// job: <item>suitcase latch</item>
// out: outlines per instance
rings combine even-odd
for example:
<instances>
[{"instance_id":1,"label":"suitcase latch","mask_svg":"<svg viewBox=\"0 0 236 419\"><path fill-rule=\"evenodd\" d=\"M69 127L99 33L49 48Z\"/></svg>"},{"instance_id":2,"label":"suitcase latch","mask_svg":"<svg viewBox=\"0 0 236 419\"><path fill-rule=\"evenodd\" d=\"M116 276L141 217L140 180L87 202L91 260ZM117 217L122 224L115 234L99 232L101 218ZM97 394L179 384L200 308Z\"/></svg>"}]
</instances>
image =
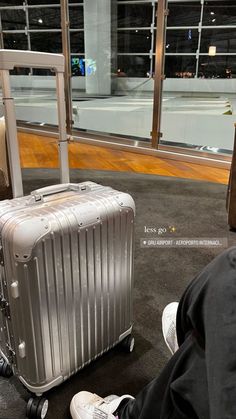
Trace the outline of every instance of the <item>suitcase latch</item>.
<instances>
[{"instance_id":1,"label":"suitcase latch","mask_svg":"<svg viewBox=\"0 0 236 419\"><path fill-rule=\"evenodd\" d=\"M9 319L10 319L10 309L9 304L6 300L1 294L0 297L0 309L3 314Z\"/></svg>"}]
</instances>

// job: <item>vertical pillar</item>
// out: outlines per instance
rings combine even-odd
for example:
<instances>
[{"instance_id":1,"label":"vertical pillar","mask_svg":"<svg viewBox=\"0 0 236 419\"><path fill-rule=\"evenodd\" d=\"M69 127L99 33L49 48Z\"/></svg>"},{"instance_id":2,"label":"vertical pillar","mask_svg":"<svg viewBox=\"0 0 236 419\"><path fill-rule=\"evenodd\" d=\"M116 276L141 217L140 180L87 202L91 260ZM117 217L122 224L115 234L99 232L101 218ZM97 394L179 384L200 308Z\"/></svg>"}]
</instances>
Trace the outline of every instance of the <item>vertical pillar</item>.
<instances>
[{"instance_id":1,"label":"vertical pillar","mask_svg":"<svg viewBox=\"0 0 236 419\"><path fill-rule=\"evenodd\" d=\"M85 48L86 88L86 93L97 95L111 95L111 0L101 0L97 1L91 0L84 0L84 24Z\"/></svg>"},{"instance_id":2,"label":"vertical pillar","mask_svg":"<svg viewBox=\"0 0 236 419\"><path fill-rule=\"evenodd\" d=\"M161 123L162 101L163 86L164 74L165 54L166 36L166 22L168 13L167 4L168 0L159 0L157 10L157 22L156 45L155 67L154 90L153 118L152 131L152 147L157 148L160 139L162 135L160 131L161 129Z\"/></svg>"}]
</instances>

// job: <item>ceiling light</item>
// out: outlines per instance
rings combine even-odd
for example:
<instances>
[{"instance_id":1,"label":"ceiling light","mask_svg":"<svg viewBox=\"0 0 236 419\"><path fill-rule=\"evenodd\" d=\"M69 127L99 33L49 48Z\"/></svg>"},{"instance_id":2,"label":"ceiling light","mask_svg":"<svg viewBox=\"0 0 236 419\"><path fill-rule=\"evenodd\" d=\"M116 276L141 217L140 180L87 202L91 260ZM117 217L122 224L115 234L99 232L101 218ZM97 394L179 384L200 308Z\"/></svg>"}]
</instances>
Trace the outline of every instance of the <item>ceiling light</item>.
<instances>
[{"instance_id":1,"label":"ceiling light","mask_svg":"<svg viewBox=\"0 0 236 419\"><path fill-rule=\"evenodd\" d=\"M38 23L42 24L43 22L43 21L40 17L38 20Z\"/></svg>"},{"instance_id":2,"label":"ceiling light","mask_svg":"<svg viewBox=\"0 0 236 419\"><path fill-rule=\"evenodd\" d=\"M214 15L215 15L215 11L214 13L213 11L209 14Z\"/></svg>"},{"instance_id":3,"label":"ceiling light","mask_svg":"<svg viewBox=\"0 0 236 419\"><path fill-rule=\"evenodd\" d=\"M214 19L212 19L213 24L216 20L215 17Z\"/></svg>"}]
</instances>

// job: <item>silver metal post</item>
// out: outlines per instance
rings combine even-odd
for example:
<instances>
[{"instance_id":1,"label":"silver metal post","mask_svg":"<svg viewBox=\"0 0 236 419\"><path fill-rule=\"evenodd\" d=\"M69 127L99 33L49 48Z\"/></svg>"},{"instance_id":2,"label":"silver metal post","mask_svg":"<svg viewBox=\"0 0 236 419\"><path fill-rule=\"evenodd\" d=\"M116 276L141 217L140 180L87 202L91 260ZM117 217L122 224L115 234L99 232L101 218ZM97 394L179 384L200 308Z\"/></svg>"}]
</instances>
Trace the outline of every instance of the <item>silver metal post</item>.
<instances>
[{"instance_id":1,"label":"silver metal post","mask_svg":"<svg viewBox=\"0 0 236 419\"><path fill-rule=\"evenodd\" d=\"M28 1L26 0L25 3L25 8L26 24L26 30L27 36L28 50L31 50L31 41L29 31L30 27L29 26L29 17L28 6L27 8L28 4ZM32 69L31 70L32 72Z\"/></svg>"},{"instance_id":2,"label":"silver metal post","mask_svg":"<svg viewBox=\"0 0 236 419\"><path fill-rule=\"evenodd\" d=\"M65 122L66 116L65 102L64 81L64 77L63 73L58 72L56 75L57 94L59 99L58 102L58 115L59 137L59 148L60 170L60 179L61 183L69 183L69 168L68 149L68 145L66 127L66 120Z\"/></svg>"},{"instance_id":3,"label":"silver metal post","mask_svg":"<svg viewBox=\"0 0 236 419\"><path fill-rule=\"evenodd\" d=\"M154 98L153 111L152 138L152 147L157 149L160 137L162 136L161 132L161 121L162 103L163 81L165 77L164 74L165 54L166 34L166 23L168 12L167 6L168 0L158 0L157 17L157 23L156 46L155 65L154 88Z\"/></svg>"},{"instance_id":4,"label":"silver metal post","mask_svg":"<svg viewBox=\"0 0 236 419\"><path fill-rule=\"evenodd\" d=\"M28 0L25 0L24 5L25 5L25 9L23 10L25 10L26 22L26 26L25 31L26 29L27 38L28 50L31 50L31 40L29 30L30 29L29 24L29 17L28 4ZM29 73L29 75L33 75L33 70L34 69L30 68Z\"/></svg>"},{"instance_id":5,"label":"silver metal post","mask_svg":"<svg viewBox=\"0 0 236 419\"><path fill-rule=\"evenodd\" d=\"M155 27L156 9L156 5L154 0L152 3L152 15L151 32L151 54L150 71L150 77L152 77L154 69L153 66L153 61L154 57L153 54L154 50L155 34Z\"/></svg>"},{"instance_id":6,"label":"silver metal post","mask_svg":"<svg viewBox=\"0 0 236 419\"><path fill-rule=\"evenodd\" d=\"M2 90L3 96L4 114L5 118L8 122L6 125L6 129L7 145L9 160L10 170L10 174L12 187L13 197L19 197L23 196L22 175L21 170L19 150L16 121L15 111L14 100L11 96L10 79L9 70L1 70L2 82Z\"/></svg>"},{"instance_id":7,"label":"silver metal post","mask_svg":"<svg viewBox=\"0 0 236 419\"><path fill-rule=\"evenodd\" d=\"M72 97L71 76L71 64L70 41L70 32L69 11L68 0L61 0L61 20L62 40L62 44L63 52L65 59L65 77L64 75L65 83L65 90L66 112L66 127L67 133L70 137L72 135L73 119Z\"/></svg>"},{"instance_id":8,"label":"silver metal post","mask_svg":"<svg viewBox=\"0 0 236 419\"><path fill-rule=\"evenodd\" d=\"M196 56L196 71L195 78L198 78L199 68L199 64L200 52L201 44L202 30L203 18L204 4L204 0L201 0L201 12L199 25L198 29L199 35L198 44L198 48Z\"/></svg>"}]
</instances>

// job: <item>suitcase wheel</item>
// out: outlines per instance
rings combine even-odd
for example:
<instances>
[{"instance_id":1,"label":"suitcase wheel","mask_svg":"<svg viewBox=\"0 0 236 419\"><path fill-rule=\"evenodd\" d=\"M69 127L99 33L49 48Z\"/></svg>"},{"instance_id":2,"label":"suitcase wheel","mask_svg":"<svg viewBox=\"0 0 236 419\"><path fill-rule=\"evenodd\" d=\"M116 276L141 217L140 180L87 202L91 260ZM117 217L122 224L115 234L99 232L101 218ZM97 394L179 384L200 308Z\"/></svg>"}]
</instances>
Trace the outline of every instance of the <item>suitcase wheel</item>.
<instances>
[{"instance_id":1,"label":"suitcase wheel","mask_svg":"<svg viewBox=\"0 0 236 419\"><path fill-rule=\"evenodd\" d=\"M13 373L11 366L2 358L0 360L0 376L8 378L11 377L11 376Z\"/></svg>"},{"instance_id":2,"label":"suitcase wheel","mask_svg":"<svg viewBox=\"0 0 236 419\"><path fill-rule=\"evenodd\" d=\"M128 335L122 342L121 345L122 343L122 348L123 348L125 352L129 353L133 352L135 344L135 340L133 336L132 335Z\"/></svg>"},{"instance_id":3,"label":"suitcase wheel","mask_svg":"<svg viewBox=\"0 0 236 419\"><path fill-rule=\"evenodd\" d=\"M27 405L26 416L27 418L32 419L43 419L46 417L48 409L48 400L44 398L37 397L35 398L30 398Z\"/></svg>"}]
</instances>

